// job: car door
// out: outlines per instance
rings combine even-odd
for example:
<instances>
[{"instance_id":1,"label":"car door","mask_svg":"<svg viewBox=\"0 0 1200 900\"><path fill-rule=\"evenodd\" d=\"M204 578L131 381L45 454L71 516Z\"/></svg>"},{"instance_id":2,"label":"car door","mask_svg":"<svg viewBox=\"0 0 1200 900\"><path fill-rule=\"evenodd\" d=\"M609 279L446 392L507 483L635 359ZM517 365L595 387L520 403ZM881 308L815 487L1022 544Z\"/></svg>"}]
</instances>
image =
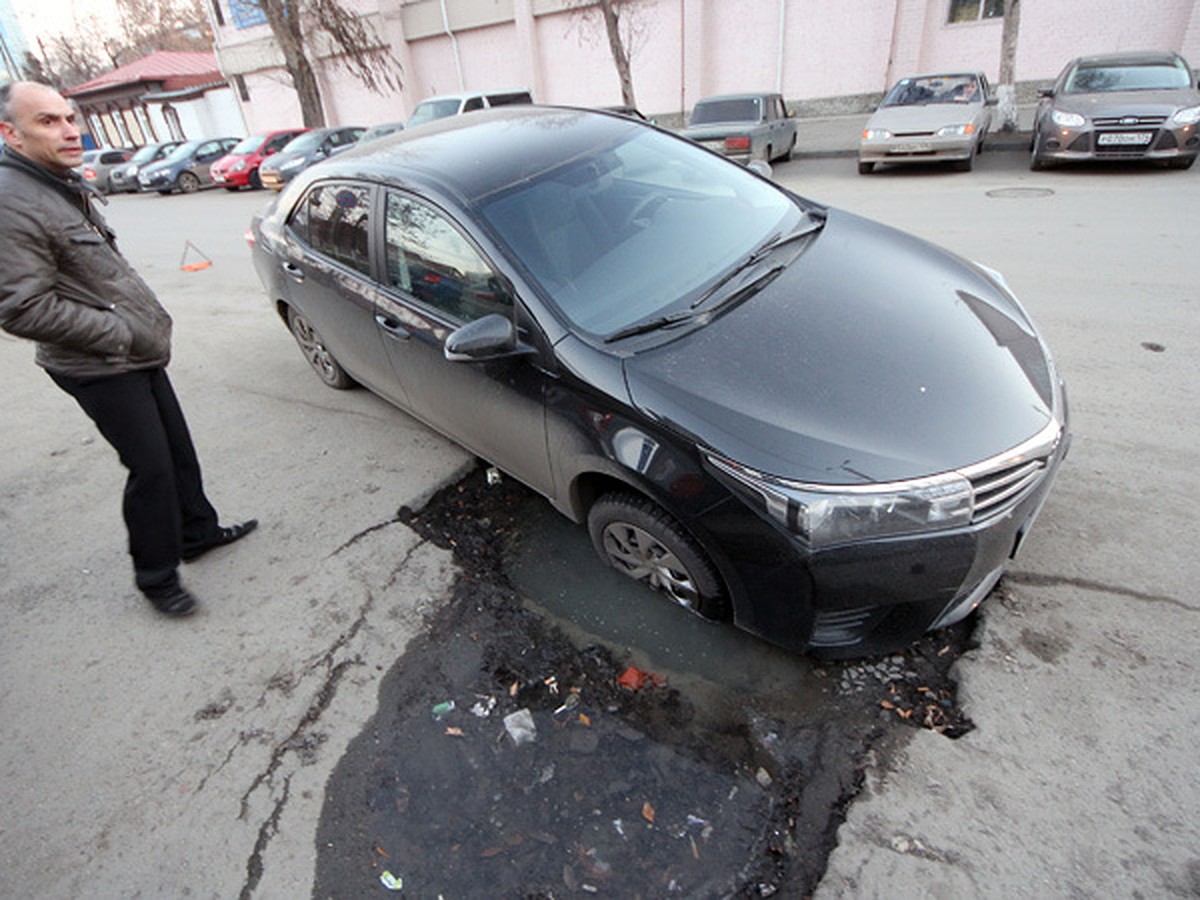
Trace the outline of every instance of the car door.
<instances>
[{"instance_id":1,"label":"car door","mask_svg":"<svg viewBox=\"0 0 1200 900\"><path fill-rule=\"evenodd\" d=\"M517 302L477 245L440 209L411 195L395 190L385 193L382 248L384 289L380 292L377 315L385 349L415 413L427 423L540 492L553 495L545 431L544 395L546 374L525 355L472 363L447 361L443 349L447 334L465 323L494 312L515 322L520 311Z\"/></svg>"},{"instance_id":2,"label":"car door","mask_svg":"<svg viewBox=\"0 0 1200 900\"><path fill-rule=\"evenodd\" d=\"M191 170L200 180L202 184L213 184L210 170L212 165L226 153L230 145L226 141L216 140L210 140L202 143L197 149L194 155Z\"/></svg>"},{"instance_id":3,"label":"car door","mask_svg":"<svg viewBox=\"0 0 1200 900\"><path fill-rule=\"evenodd\" d=\"M408 399L398 382L386 354L375 318L377 284L371 276L372 264L369 245L372 226L373 189L368 185L349 182L320 182L314 185L294 207L284 227L285 247L277 262L281 270L277 283L290 307L304 316L337 361L357 381L401 407L408 408Z\"/></svg>"}]
</instances>

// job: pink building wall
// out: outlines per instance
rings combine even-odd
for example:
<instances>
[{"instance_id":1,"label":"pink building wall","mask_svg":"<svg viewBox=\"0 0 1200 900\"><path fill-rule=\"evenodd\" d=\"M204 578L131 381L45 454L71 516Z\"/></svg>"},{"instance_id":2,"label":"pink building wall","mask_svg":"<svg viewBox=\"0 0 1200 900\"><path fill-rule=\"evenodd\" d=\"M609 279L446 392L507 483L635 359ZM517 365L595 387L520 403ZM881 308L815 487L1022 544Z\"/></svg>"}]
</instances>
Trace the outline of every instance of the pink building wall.
<instances>
[{"instance_id":1,"label":"pink building wall","mask_svg":"<svg viewBox=\"0 0 1200 900\"><path fill-rule=\"evenodd\" d=\"M981 69L995 82L999 74L1002 19L948 25L949 0L638 0L623 11L637 102L647 115L682 115L701 96L752 90L779 90L791 104L838 98L860 103L905 75L948 69ZM419 100L439 93L528 86L540 102L601 106L621 103L620 87L599 16L565 8L567 0L444 0L451 19L472 23L446 36L431 0L352 0L355 7L374 17L404 69L402 90L384 97L370 93L344 71L326 64L320 74L328 120L333 124L366 124L406 118ZM1022 0L1017 66L1017 82L1048 81L1075 55L1138 48L1174 49L1200 64L1200 0ZM282 71L251 68L243 73L252 99L243 106L248 126L254 130L295 124L300 110ZM246 70L249 56L237 50L270 34L263 25L240 31L229 25L217 28L219 54ZM406 35L403 24L419 6L427 13L423 34Z\"/></svg>"}]
</instances>

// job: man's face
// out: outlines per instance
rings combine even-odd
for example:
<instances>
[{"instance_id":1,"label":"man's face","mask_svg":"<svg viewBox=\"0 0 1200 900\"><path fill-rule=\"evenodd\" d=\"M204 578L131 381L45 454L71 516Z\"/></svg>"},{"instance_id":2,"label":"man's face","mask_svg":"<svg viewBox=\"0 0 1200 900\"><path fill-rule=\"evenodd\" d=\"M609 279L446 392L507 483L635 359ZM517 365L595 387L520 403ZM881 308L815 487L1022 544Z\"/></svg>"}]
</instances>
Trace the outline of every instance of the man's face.
<instances>
[{"instance_id":1,"label":"man's face","mask_svg":"<svg viewBox=\"0 0 1200 900\"><path fill-rule=\"evenodd\" d=\"M19 83L12 86L10 98L10 121L0 121L0 132L9 146L26 157L60 174L81 163L83 151L80 131L76 124L76 113L67 101L51 88L39 84Z\"/></svg>"}]
</instances>

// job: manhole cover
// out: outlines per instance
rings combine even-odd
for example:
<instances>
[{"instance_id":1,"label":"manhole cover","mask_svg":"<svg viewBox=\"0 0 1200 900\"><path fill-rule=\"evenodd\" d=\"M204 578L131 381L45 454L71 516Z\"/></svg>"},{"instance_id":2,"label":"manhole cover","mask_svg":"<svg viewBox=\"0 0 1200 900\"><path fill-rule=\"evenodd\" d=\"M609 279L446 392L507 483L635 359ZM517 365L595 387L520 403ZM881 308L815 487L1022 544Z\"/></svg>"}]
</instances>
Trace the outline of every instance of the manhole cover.
<instances>
[{"instance_id":1,"label":"manhole cover","mask_svg":"<svg viewBox=\"0 0 1200 900\"><path fill-rule=\"evenodd\" d=\"M1012 188L1003 188L987 191L987 196L994 198L1007 199L1015 199L1036 198L1054 195L1054 190L1043 188L1014 187Z\"/></svg>"}]
</instances>

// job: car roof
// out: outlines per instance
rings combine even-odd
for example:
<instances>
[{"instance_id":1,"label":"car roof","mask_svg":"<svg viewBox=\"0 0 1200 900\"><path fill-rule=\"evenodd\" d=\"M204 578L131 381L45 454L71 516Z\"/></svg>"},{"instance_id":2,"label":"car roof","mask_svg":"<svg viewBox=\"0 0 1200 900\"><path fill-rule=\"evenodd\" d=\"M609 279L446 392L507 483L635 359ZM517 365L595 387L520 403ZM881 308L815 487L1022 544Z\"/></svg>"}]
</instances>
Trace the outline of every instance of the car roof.
<instances>
[{"instance_id":1,"label":"car roof","mask_svg":"<svg viewBox=\"0 0 1200 900\"><path fill-rule=\"evenodd\" d=\"M1079 65L1088 66L1113 65L1174 64L1182 59L1179 54L1172 51L1163 51L1149 50L1147 51L1129 51L1114 53L1083 56L1076 58L1070 65L1074 66Z\"/></svg>"},{"instance_id":2,"label":"car roof","mask_svg":"<svg viewBox=\"0 0 1200 900\"><path fill-rule=\"evenodd\" d=\"M343 152L297 179L297 186L330 177L361 178L398 186L413 186L469 204L550 169L587 157L623 141L638 129L651 127L622 115L569 107L510 105L432 121L416 129L406 129Z\"/></svg>"},{"instance_id":3,"label":"car roof","mask_svg":"<svg viewBox=\"0 0 1200 900\"><path fill-rule=\"evenodd\" d=\"M985 73L978 70L962 70L958 71L948 71L930 72L905 76L898 78L896 84L908 80L912 80L936 78L958 78L965 77L986 78Z\"/></svg>"},{"instance_id":4,"label":"car roof","mask_svg":"<svg viewBox=\"0 0 1200 900\"><path fill-rule=\"evenodd\" d=\"M462 100L479 96L487 96L520 93L531 93L528 88L522 87L491 89L461 92L437 95L424 98L419 101L418 105L429 102L452 100Z\"/></svg>"},{"instance_id":5,"label":"car roof","mask_svg":"<svg viewBox=\"0 0 1200 900\"><path fill-rule=\"evenodd\" d=\"M769 97L781 96L778 92L768 91L763 92L751 92L719 95L704 97L697 101L697 104L703 102L747 99L759 99Z\"/></svg>"}]
</instances>

